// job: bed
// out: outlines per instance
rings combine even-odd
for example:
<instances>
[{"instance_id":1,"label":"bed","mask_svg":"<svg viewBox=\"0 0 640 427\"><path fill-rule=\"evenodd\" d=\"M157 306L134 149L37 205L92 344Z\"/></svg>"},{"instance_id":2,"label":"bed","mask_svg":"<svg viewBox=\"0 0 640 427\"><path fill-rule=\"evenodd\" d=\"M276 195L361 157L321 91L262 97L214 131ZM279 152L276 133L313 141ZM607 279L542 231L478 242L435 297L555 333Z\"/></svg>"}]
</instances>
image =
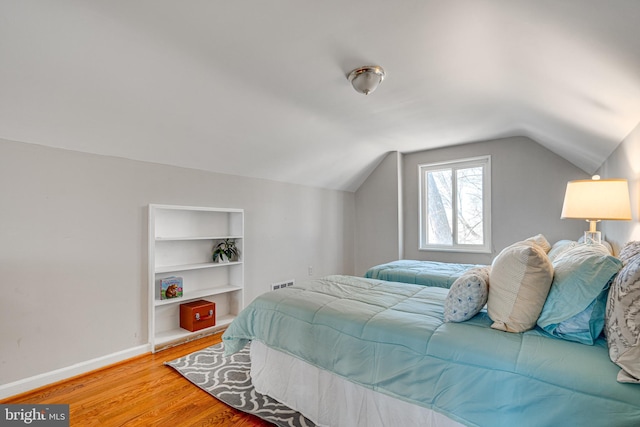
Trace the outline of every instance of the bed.
<instances>
[{"instance_id":1,"label":"bed","mask_svg":"<svg viewBox=\"0 0 640 427\"><path fill-rule=\"evenodd\" d=\"M589 346L579 342L582 336L564 335L569 329L565 322L553 323L551 328L536 326L517 334L496 329L488 306L462 322L445 322L445 309L453 289L338 275L333 275L264 294L245 308L224 333L225 353L232 354L251 342L252 378L257 391L270 396L299 411L319 426L366 426L411 425L447 427L460 426L544 426L577 425L640 426L640 387L638 373L629 383L620 381L623 364L615 362L607 341L597 329ZM547 300L568 298L562 293L570 289L570 305L590 293L574 291L575 277L606 280L606 287L594 294L589 313L597 313L594 302L608 292L610 281L623 263L613 257L595 252L589 256L599 259L597 269L589 272L570 270L555 260L556 274ZM640 284L640 252L638 248L635 266L628 262L620 273L628 283ZM616 357L639 360L634 354L622 348ZM609 334L626 321L622 319L614 325L607 325ZM576 252L566 251L566 258L575 264ZM532 250L531 245L513 245L518 250ZM578 268L592 267L582 257ZM559 292L554 288L556 277L562 282ZM550 317L545 303L541 317ZM584 318L586 310L569 319ZM627 344L630 337L616 332ZM499 270L498 256L491 267ZM623 274L628 266L630 275Z\"/></svg>"},{"instance_id":2,"label":"bed","mask_svg":"<svg viewBox=\"0 0 640 427\"><path fill-rule=\"evenodd\" d=\"M370 267L366 272L364 277L374 279L415 284L426 286L432 286L446 288L450 288L456 279L472 268L483 267L482 265L413 260L399 260Z\"/></svg>"}]
</instances>

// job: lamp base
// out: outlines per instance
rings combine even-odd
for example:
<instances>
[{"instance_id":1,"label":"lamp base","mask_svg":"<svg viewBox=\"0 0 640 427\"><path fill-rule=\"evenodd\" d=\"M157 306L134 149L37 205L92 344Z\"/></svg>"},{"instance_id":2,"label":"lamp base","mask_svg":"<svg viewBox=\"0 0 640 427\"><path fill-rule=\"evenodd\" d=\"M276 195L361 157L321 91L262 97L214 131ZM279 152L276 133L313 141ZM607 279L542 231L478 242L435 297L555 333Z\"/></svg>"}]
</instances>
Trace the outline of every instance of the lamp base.
<instances>
[{"instance_id":1,"label":"lamp base","mask_svg":"<svg viewBox=\"0 0 640 427\"><path fill-rule=\"evenodd\" d=\"M584 234L584 243L589 245L590 244L601 244L601 232L599 231L585 231Z\"/></svg>"}]
</instances>

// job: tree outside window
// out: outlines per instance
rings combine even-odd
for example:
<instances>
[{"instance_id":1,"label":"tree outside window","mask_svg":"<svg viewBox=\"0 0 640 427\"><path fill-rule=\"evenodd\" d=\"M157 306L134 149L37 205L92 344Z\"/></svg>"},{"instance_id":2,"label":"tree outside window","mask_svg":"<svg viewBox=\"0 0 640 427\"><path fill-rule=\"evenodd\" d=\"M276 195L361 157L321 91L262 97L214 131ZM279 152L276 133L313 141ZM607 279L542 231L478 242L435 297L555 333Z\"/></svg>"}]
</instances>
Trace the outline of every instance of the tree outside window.
<instances>
[{"instance_id":1,"label":"tree outside window","mask_svg":"<svg viewBox=\"0 0 640 427\"><path fill-rule=\"evenodd\" d=\"M439 250L451 250L481 252L490 252L490 156L476 158L459 160L449 162L420 165L420 188L421 230L420 249Z\"/></svg>"}]
</instances>

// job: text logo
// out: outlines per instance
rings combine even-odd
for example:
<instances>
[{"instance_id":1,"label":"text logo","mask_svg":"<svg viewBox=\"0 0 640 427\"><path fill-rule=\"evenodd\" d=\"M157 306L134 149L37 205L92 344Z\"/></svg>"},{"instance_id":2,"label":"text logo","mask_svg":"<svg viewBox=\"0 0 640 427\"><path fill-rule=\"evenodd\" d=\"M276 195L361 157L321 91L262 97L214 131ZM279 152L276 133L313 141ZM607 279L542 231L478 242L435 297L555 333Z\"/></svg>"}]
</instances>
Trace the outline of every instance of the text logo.
<instances>
[{"instance_id":1,"label":"text logo","mask_svg":"<svg viewBox=\"0 0 640 427\"><path fill-rule=\"evenodd\" d=\"M0 405L0 426L26 426L49 427L67 427L70 425L69 420L69 404L53 404L49 405L41 404L11 404L9 405Z\"/></svg>"}]
</instances>

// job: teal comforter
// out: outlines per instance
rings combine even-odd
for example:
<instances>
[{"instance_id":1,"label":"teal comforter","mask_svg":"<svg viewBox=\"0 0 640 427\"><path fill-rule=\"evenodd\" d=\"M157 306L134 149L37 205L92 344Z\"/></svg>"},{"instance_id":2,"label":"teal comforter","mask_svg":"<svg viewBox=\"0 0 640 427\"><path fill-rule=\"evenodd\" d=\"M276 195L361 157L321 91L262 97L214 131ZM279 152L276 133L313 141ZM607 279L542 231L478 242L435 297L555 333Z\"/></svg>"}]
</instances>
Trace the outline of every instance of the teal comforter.
<instances>
[{"instance_id":1,"label":"teal comforter","mask_svg":"<svg viewBox=\"0 0 640 427\"><path fill-rule=\"evenodd\" d=\"M619 367L611 363L604 339L591 346L555 339L538 329L521 334L501 332L490 328L491 321L484 311L465 323L443 323L443 305L447 289L344 276L330 276L298 286L263 294L244 309L223 334L226 354L238 352L249 340L258 340L273 348L297 357L368 388L438 411L466 425L491 427L508 426L640 426L640 386L615 382Z\"/></svg>"},{"instance_id":2,"label":"teal comforter","mask_svg":"<svg viewBox=\"0 0 640 427\"><path fill-rule=\"evenodd\" d=\"M464 264L450 263L431 261L403 260L399 260L371 267L365 274L365 277L375 279L446 288L450 288L454 281L466 271L471 268L476 267L485 267L484 265Z\"/></svg>"}]
</instances>

